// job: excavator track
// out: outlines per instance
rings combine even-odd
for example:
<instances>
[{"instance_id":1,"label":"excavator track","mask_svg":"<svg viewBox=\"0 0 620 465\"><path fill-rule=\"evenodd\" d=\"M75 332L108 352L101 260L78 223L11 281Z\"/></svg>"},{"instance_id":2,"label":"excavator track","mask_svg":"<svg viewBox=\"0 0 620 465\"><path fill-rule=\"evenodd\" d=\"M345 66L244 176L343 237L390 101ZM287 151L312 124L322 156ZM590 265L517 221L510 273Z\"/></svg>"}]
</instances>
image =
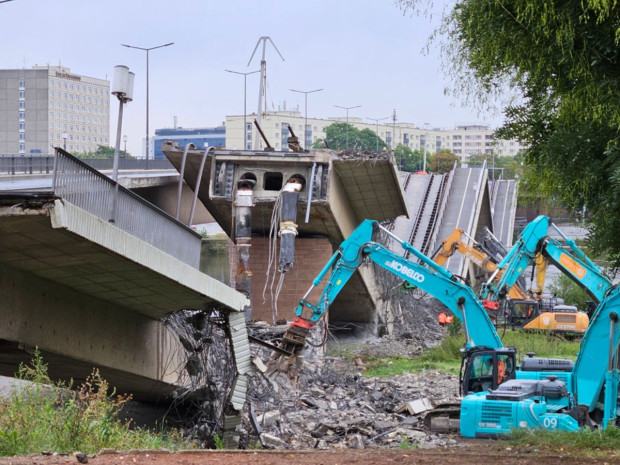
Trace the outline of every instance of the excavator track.
<instances>
[{"instance_id":1,"label":"excavator track","mask_svg":"<svg viewBox=\"0 0 620 465\"><path fill-rule=\"evenodd\" d=\"M460 429L460 413L461 403L445 403L437 405L433 410L430 410L424 418L425 429L433 432L444 433L449 433L458 432Z\"/></svg>"}]
</instances>

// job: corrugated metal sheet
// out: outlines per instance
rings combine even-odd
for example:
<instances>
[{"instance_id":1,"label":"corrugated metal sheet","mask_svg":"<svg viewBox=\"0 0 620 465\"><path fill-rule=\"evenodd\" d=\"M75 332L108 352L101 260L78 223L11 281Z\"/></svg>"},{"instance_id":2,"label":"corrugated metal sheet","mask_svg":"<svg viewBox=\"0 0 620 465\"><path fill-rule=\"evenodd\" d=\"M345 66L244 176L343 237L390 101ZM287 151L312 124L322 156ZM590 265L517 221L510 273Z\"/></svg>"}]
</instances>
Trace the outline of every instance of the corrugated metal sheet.
<instances>
[{"instance_id":1,"label":"corrugated metal sheet","mask_svg":"<svg viewBox=\"0 0 620 465\"><path fill-rule=\"evenodd\" d=\"M230 330L233 354L238 375L233 386L231 397L231 403L236 410L242 410L245 403L248 384L247 375L251 369L250 352L250 348L247 330L245 322L245 316L243 312L230 312L228 318Z\"/></svg>"}]
</instances>

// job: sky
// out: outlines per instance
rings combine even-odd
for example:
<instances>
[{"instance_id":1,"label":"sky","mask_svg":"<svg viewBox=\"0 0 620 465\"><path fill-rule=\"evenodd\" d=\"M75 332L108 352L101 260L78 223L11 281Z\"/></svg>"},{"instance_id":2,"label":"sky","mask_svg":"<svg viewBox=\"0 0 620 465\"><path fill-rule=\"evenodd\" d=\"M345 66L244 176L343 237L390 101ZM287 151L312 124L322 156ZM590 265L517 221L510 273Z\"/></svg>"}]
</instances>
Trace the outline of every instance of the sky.
<instances>
[{"instance_id":1,"label":"sky","mask_svg":"<svg viewBox=\"0 0 620 465\"><path fill-rule=\"evenodd\" d=\"M269 35L283 57L284 62L269 42L266 49L267 75L267 110L294 109L305 112L304 95L290 91L324 89L308 95L308 116L318 118L345 117L346 111L336 107L361 107L349 111L349 118L384 118L396 111L397 121L448 129L460 124L486 124L495 128L501 124L501 114L482 114L443 93L449 81L441 74L439 50L435 47L425 52L428 38L438 24L439 16L421 17L404 14L393 0L108 0L14 0L0 4L0 69L30 68L35 65L63 65L77 74L111 80L115 65L126 65L135 73L134 100L125 107L122 133L127 136L127 150L134 155L140 154L146 131L146 52L120 46L126 44L147 48L174 41L174 45L149 52L149 123L151 136L156 128L173 127L175 115L179 126L188 128L218 126L230 115L243 115L244 76L227 73L225 69L247 72L260 69L261 46L248 66L252 53L260 37ZM247 113L257 112L259 74L247 75ZM115 140L118 101L111 97L111 143Z\"/></svg>"}]
</instances>

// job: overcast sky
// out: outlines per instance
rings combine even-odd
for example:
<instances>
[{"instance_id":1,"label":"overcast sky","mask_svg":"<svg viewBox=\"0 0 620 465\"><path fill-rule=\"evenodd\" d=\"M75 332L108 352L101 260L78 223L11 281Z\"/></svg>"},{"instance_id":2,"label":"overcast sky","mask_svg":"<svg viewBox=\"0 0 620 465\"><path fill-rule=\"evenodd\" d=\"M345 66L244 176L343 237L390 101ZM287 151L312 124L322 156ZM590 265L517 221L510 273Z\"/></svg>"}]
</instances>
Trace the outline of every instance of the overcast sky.
<instances>
[{"instance_id":1,"label":"overcast sky","mask_svg":"<svg viewBox=\"0 0 620 465\"><path fill-rule=\"evenodd\" d=\"M134 101L125 108L123 134L128 134L128 151L135 155L140 154L146 119L146 52L121 47L121 42L147 48L174 41L172 46L150 52L150 129L173 127L175 114L181 127L200 127L220 125L229 114L243 114L243 77L226 73L225 68L246 73L260 68L260 48L248 68L248 61L260 36L270 36L286 61L269 44L266 52L268 110L283 108L304 110L304 96L290 91L324 89L308 96L308 116L322 118L345 115L345 111L334 107L362 106L349 112L349 117L380 118L390 116L395 108L399 121L450 129L458 124L485 123L496 128L501 122L501 116L489 114L480 115L453 98L444 96L446 81L440 71L440 61L437 48L423 54L428 37L436 25L431 19L404 15L392 0L15 0L0 4L1 68L7 69L60 64L81 75L111 79L115 65L126 64L136 75ZM247 113L256 112L258 104L258 73L247 77ZM111 140L115 140L118 105L115 98L111 105Z\"/></svg>"}]
</instances>

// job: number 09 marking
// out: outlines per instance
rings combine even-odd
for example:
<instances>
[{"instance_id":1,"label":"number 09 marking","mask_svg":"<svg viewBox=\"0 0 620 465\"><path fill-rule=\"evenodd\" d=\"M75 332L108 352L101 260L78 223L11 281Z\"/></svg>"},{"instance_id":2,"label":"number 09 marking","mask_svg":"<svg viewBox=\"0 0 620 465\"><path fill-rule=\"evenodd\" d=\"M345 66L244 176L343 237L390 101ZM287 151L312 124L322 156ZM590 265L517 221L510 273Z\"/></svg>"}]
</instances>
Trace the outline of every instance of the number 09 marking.
<instances>
[{"instance_id":1,"label":"number 09 marking","mask_svg":"<svg viewBox=\"0 0 620 465\"><path fill-rule=\"evenodd\" d=\"M557 428L557 425L558 421L556 418L552 418L546 417L548 418L544 418L543 423L544 427L548 429L553 429Z\"/></svg>"}]
</instances>

